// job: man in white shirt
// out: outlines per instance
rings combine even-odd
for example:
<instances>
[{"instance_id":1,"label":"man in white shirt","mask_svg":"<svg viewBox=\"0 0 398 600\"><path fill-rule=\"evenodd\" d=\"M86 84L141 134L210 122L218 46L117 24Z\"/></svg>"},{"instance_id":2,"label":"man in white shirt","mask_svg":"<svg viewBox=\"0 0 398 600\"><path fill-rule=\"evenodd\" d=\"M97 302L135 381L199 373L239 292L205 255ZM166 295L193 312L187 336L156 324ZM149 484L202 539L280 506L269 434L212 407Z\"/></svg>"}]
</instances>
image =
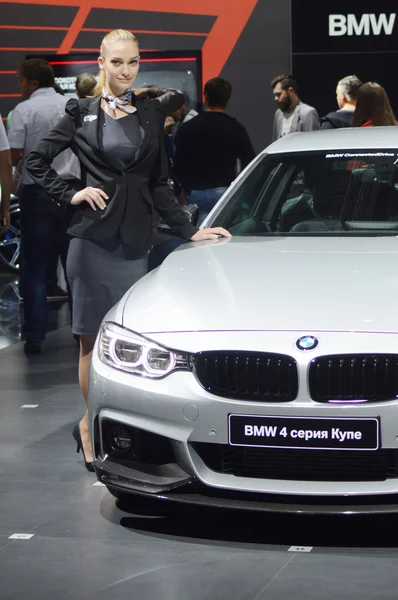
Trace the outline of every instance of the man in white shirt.
<instances>
[{"instance_id":1,"label":"man in white shirt","mask_svg":"<svg viewBox=\"0 0 398 600\"><path fill-rule=\"evenodd\" d=\"M10 149L4 125L0 113L0 179L1 193L0 216L0 235L4 235L6 232L10 223L10 198L12 186L12 169Z\"/></svg>"},{"instance_id":2,"label":"man in white shirt","mask_svg":"<svg viewBox=\"0 0 398 600\"><path fill-rule=\"evenodd\" d=\"M290 74L282 74L276 76L271 82L274 98L278 108L275 114L273 126L272 141L274 141L285 135L296 132L316 130L320 128L320 123L319 116L316 109L300 101L297 80Z\"/></svg>"},{"instance_id":3,"label":"man in white shirt","mask_svg":"<svg viewBox=\"0 0 398 600\"><path fill-rule=\"evenodd\" d=\"M65 269L68 244L66 214L42 189L33 182L23 165L23 160L36 146L38 142L50 132L64 115L67 98L54 91L54 75L52 67L46 60L38 58L25 61L19 70L20 89L25 100L16 106L11 115L9 127L9 140L13 164L17 165L22 159L22 177L23 189L19 199L21 212L22 264L22 276L24 303L24 320L23 331L26 341L24 349L28 353L39 353L46 334L47 326L47 300L46 295L47 271L51 254L57 252ZM70 150L66 150L54 159L52 166L63 179L68 180L77 190L80 177L80 168L76 157Z\"/></svg>"}]
</instances>

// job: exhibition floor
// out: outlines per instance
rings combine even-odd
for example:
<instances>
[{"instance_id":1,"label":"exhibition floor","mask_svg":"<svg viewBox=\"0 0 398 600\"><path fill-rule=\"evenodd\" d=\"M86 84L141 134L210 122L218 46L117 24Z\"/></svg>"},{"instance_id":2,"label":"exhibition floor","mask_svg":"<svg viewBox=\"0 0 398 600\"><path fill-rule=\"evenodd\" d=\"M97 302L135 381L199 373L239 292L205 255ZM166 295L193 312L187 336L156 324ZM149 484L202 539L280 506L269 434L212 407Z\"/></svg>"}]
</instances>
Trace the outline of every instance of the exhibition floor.
<instances>
[{"instance_id":1,"label":"exhibition floor","mask_svg":"<svg viewBox=\"0 0 398 600\"><path fill-rule=\"evenodd\" d=\"M25 356L21 342L0 349L0 600L39 600L55 597L59 600L105 599L176 600L254 600L302 598L351 600L377 598L396 600L398 585L397 517L336 517L280 516L209 509L179 509L163 517L158 503L133 503L129 510L119 508L115 499L84 468L81 455L76 454L71 430L83 412L76 371L78 351L68 326L49 333L41 355Z\"/></svg>"}]
</instances>

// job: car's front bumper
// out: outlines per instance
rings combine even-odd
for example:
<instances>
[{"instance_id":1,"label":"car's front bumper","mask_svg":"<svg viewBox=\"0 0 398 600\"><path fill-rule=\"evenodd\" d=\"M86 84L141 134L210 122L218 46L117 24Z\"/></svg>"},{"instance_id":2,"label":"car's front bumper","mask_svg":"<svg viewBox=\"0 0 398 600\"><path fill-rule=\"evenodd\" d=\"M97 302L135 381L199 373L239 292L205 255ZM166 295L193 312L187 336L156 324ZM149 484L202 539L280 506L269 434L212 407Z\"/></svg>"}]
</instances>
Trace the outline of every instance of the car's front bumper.
<instances>
[{"instance_id":1,"label":"car's front bumper","mask_svg":"<svg viewBox=\"0 0 398 600\"><path fill-rule=\"evenodd\" d=\"M398 429L398 401L391 401L378 404L342 405L319 404L310 400L304 383L310 357L299 354L301 383L298 399L287 403L262 403L231 400L217 397L205 391L190 372L177 372L161 380L150 380L113 369L101 363L94 348L90 386L90 416L96 436L94 440L97 476L109 487L131 493L146 494L179 501L268 510L278 510L298 512L398 512L398 476L377 481L327 481L311 480L311 475L305 480L238 476L210 469L195 444L213 444L217 447L228 444L228 414L280 415L295 417L375 417L380 420L381 448L396 456ZM159 436L169 442L175 459L157 468L141 459L137 464L120 461L104 453L101 424L105 421L118 423ZM251 345L262 344L259 333L251 335ZM239 334L235 334L229 343L223 335L224 344L239 344ZM370 341L368 335L361 337L362 351ZM371 335L372 349L377 343L376 335ZM379 344L385 350L385 343L379 339ZM279 334L279 344L286 346ZM206 346L202 339L197 345Z\"/></svg>"},{"instance_id":2,"label":"car's front bumper","mask_svg":"<svg viewBox=\"0 0 398 600\"><path fill-rule=\"evenodd\" d=\"M186 505L216 508L237 509L273 513L317 515L368 515L398 514L398 496L394 494L377 498L373 496L368 496L357 499L341 499L334 497L327 497L283 496L275 494L257 494L228 490L212 489L198 482L194 482L175 489L162 492L156 492L142 491L135 481L129 477L116 476L113 470L109 471L108 466L96 461L96 469L97 475L102 482L114 492L121 493L126 497L129 493L133 496Z\"/></svg>"}]
</instances>

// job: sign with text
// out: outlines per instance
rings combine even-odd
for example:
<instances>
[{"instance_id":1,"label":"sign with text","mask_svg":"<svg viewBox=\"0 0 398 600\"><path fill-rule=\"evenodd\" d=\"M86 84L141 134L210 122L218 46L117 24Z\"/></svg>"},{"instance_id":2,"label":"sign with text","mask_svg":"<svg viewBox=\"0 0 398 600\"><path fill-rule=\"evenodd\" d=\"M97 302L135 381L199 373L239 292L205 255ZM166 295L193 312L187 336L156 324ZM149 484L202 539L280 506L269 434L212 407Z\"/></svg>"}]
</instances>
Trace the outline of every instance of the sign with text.
<instances>
[{"instance_id":1,"label":"sign with text","mask_svg":"<svg viewBox=\"0 0 398 600\"><path fill-rule=\"evenodd\" d=\"M315 107L321 117L328 113L338 109L336 98L336 86L339 80L346 76L355 74L362 81L376 81L386 89L394 111L398 115L398 83L392 75L395 71L398 55L398 5L396 0L381 0L377 4L372 0L363 0L360 4L355 0L336 0L332 3L319 3L313 6L313 11L309 13L307 0L292 0L292 70L297 79L302 101Z\"/></svg>"},{"instance_id":2,"label":"sign with text","mask_svg":"<svg viewBox=\"0 0 398 600\"><path fill-rule=\"evenodd\" d=\"M367 0L361 2L336 0L332 3L317 3L316 12L309 20L308 11L308 3L304 0L292 0L292 39L293 53L334 52L394 51L398 49L398 4L393 0L383 0L376 4Z\"/></svg>"},{"instance_id":3,"label":"sign with text","mask_svg":"<svg viewBox=\"0 0 398 600\"><path fill-rule=\"evenodd\" d=\"M338 418L273 416L229 414L229 443L233 445L275 448L306 449L351 450L377 450L379 446L379 423L377 418Z\"/></svg>"}]
</instances>

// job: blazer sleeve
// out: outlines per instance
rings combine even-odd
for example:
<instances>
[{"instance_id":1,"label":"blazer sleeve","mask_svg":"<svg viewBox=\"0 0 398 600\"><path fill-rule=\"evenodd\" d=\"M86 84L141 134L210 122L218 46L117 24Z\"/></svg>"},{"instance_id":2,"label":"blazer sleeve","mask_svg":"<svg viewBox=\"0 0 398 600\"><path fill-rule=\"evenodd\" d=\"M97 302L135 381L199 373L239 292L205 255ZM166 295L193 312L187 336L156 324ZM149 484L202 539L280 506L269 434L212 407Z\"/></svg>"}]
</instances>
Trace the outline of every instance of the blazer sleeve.
<instances>
[{"instance_id":1,"label":"blazer sleeve","mask_svg":"<svg viewBox=\"0 0 398 600\"><path fill-rule=\"evenodd\" d=\"M175 89L156 86L149 86L147 89L147 94L149 98L157 101L166 116L169 116L183 106L185 101L185 98L183 93Z\"/></svg>"},{"instance_id":2,"label":"blazer sleeve","mask_svg":"<svg viewBox=\"0 0 398 600\"><path fill-rule=\"evenodd\" d=\"M277 140L279 136L278 119L278 111L276 111L274 115L273 125L272 134L272 142L276 141Z\"/></svg>"},{"instance_id":3,"label":"blazer sleeve","mask_svg":"<svg viewBox=\"0 0 398 600\"><path fill-rule=\"evenodd\" d=\"M73 103L72 109L77 101L71 99L66 106L67 113L50 132L47 137L43 138L34 150L27 155L24 165L34 181L54 200L60 204L67 206L76 192L70 185L60 178L56 171L51 168L51 164L55 157L65 150L72 147L75 131L75 123L73 115L69 111L68 105Z\"/></svg>"},{"instance_id":4,"label":"blazer sleeve","mask_svg":"<svg viewBox=\"0 0 398 600\"><path fill-rule=\"evenodd\" d=\"M309 131L316 130L320 129L320 121L319 116L315 108L311 108L308 112L303 120L303 126L302 131Z\"/></svg>"},{"instance_id":5,"label":"blazer sleeve","mask_svg":"<svg viewBox=\"0 0 398 600\"><path fill-rule=\"evenodd\" d=\"M321 124L320 129L325 130L335 129L334 128L334 127L330 120L329 120L327 116L326 116L321 119Z\"/></svg>"},{"instance_id":6,"label":"blazer sleeve","mask_svg":"<svg viewBox=\"0 0 398 600\"><path fill-rule=\"evenodd\" d=\"M198 231L198 228L191 225L187 217L176 200L174 194L170 188L168 182L169 173L167 156L165 148L163 131L164 115L162 111L158 108L155 112L155 118L158 119L158 130L160 142L159 151L150 177L149 186L152 196L153 203L155 208L163 219L170 227L173 234L187 241Z\"/></svg>"},{"instance_id":7,"label":"blazer sleeve","mask_svg":"<svg viewBox=\"0 0 398 600\"><path fill-rule=\"evenodd\" d=\"M191 167L189 160L189 154L187 151L189 148L189 139L193 137L188 134L191 128L189 122L178 128L175 141L174 165L179 181L181 182L182 188L186 191L190 190L191 183L190 179Z\"/></svg>"}]
</instances>

